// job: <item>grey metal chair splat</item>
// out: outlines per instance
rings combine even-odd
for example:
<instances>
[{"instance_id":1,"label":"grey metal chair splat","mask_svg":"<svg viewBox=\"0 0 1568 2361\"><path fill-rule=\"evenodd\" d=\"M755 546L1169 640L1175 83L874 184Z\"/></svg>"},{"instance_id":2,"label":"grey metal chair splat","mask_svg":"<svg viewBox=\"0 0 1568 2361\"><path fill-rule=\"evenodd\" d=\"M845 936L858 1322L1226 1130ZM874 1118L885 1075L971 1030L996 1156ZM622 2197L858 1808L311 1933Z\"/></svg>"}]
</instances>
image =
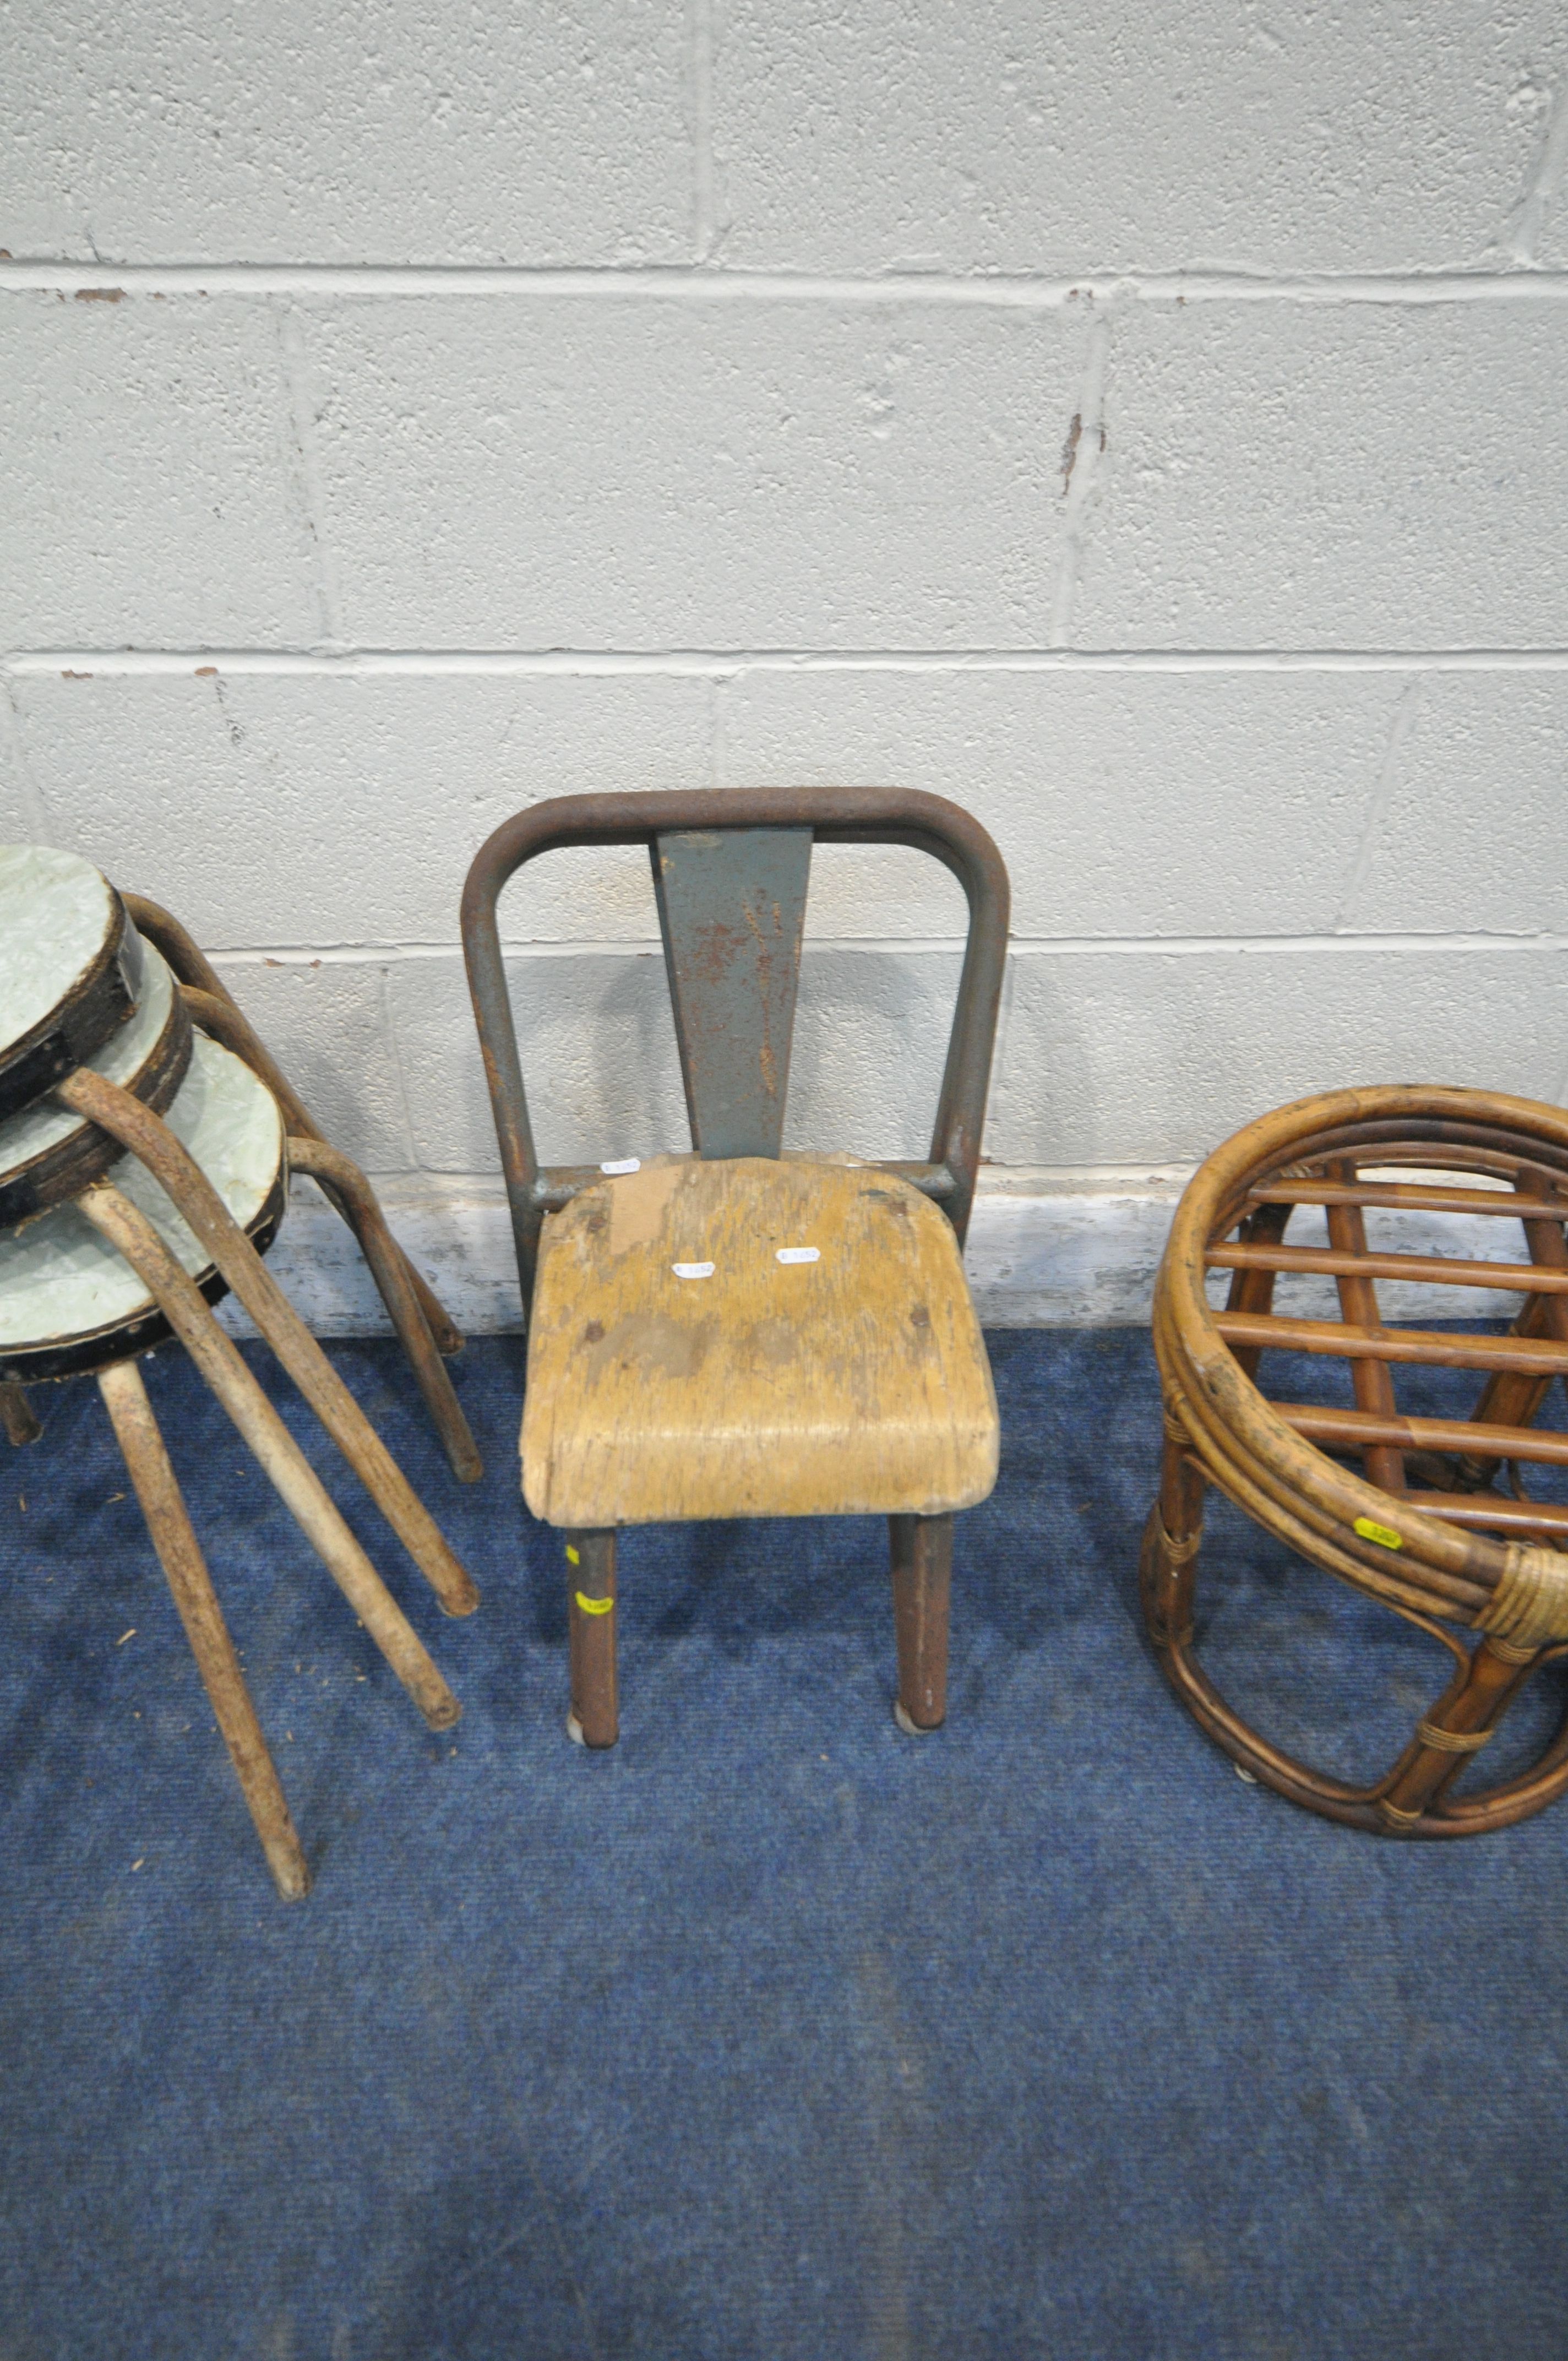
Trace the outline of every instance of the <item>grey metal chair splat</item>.
<instances>
[{"instance_id":1,"label":"grey metal chair splat","mask_svg":"<svg viewBox=\"0 0 1568 2361\"><path fill-rule=\"evenodd\" d=\"M663 832L652 845L653 875L693 1144L705 1159L752 1155L776 1159L781 1150L812 840L809 828Z\"/></svg>"}]
</instances>

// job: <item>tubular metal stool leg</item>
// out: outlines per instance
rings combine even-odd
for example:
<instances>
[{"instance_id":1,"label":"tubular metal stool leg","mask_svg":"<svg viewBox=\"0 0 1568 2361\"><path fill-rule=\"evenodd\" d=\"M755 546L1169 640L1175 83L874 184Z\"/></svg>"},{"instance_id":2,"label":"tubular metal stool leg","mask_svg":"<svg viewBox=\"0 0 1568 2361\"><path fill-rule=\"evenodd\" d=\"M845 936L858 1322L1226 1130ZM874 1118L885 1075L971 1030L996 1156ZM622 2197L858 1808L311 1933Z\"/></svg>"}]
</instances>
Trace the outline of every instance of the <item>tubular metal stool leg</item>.
<instances>
[{"instance_id":1,"label":"tubular metal stool leg","mask_svg":"<svg viewBox=\"0 0 1568 2361\"><path fill-rule=\"evenodd\" d=\"M894 1710L900 1728L912 1736L939 1729L945 1719L953 1526L951 1513L929 1517L905 1513L888 1517L898 1669L898 1694Z\"/></svg>"},{"instance_id":2,"label":"tubular metal stool leg","mask_svg":"<svg viewBox=\"0 0 1568 2361\"><path fill-rule=\"evenodd\" d=\"M0 1381L0 1422L11 1444L18 1447L37 1440L44 1429L32 1409L26 1391L20 1384Z\"/></svg>"},{"instance_id":3,"label":"tubular metal stool leg","mask_svg":"<svg viewBox=\"0 0 1568 2361\"><path fill-rule=\"evenodd\" d=\"M56 1096L122 1140L161 1184L410 1552L448 1614L467 1614L478 1605L479 1593L382 1441L196 1162L161 1119L103 1077L83 1067L59 1086Z\"/></svg>"},{"instance_id":4,"label":"tubular metal stool leg","mask_svg":"<svg viewBox=\"0 0 1568 2361\"><path fill-rule=\"evenodd\" d=\"M123 1361L99 1372L98 1383L135 1490L279 1893L286 1901L303 1898L311 1883L304 1854L139 1370L134 1361Z\"/></svg>"},{"instance_id":5,"label":"tubular metal stool leg","mask_svg":"<svg viewBox=\"0 0 1568 2361\"><path fill-rule=\"evenodd\" d=\"M237 1006L214 977L212 991L182 984L181 994L190 1016L205 1031L239 1055L270 1091L283 1111L291 1146L307 1141L335 1156L341 1153L331 1146ZM465 1340L414 1264L387 1231L391 1255L402 1267L405 1280L417 1301L440 1353L450 1357L463 1349ZM323 1180L323 1193L364 1246L354 1202L341 1195L334 1179ZM396 1319L392 1304L382 1290L389 1312ZM368 1191L368 1183L359 1175L361 1188Z\"/></svg>"},{"instance_id":6,"label":"tubular metal stool leg","mask_svg":"<svg viewBox=\"0 0 1568 2361\"><path fill-rule=\"evenodd\" d=\"M411 1282L411 1266L397 1248L367 1178L347 1156L315 1138L290 1137L290 1168L317 1180L356 1236L400 1338L454 1473L464 1482L478 1481L483 1472L481 1458L463 1413L419 1294Z\"/></svg>"},{"instance_id":7,"label":"tubular metal stool leg","mask_svg":"<svg viewBox=\"0 0 1568 2361\"><path fill-rule=\"evenodd\" d=\"M566 1728L574 1741L592 1749L614 1746L619 1737L616 1615L617 1532L612 1529L569 1532L565 1537L567 1565L571 1708Z\"/></svg>"},{"instance_id":8,"label":"tubular metal stool leg","mask_svg":"<svg viewBox=\"0 0 1568 2361\"><path fill-rule=\"evenodd\" d=\"M325 1142L323 1135L201 950L176 918L148 898L128 893L121 897L140 933L158 947L181 983L192 1016L244 1060L283 1108L290 1135ZM463 1349L464 1339L419 1271L394 1243L394 1250L402 1263L441 1352L449 1357Z\"/></svg>"},{"instance_id":9,"label":"tubular metal stool leg","mask_svg":"<svg viewBox=\"0 0 1568 2361\"><path fill-rule=\"evenodd\" d=\"M138 1210L113 1188L100 1183L78 1199L82 1210L135 1268L372 1639L432 1728L447 1728L460 1717L457 1701L232 1342L217 1325L199 1290Z\"/></svg>"}]
</instances>

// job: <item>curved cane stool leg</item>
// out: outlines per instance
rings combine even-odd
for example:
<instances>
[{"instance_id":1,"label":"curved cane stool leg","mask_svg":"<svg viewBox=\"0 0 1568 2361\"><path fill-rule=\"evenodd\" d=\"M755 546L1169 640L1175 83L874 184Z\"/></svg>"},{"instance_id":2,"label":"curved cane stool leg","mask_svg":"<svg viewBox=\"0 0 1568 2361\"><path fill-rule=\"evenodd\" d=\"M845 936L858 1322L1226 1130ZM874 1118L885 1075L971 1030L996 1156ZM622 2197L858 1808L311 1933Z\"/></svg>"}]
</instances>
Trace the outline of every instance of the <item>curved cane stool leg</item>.
<instances>
[{"instance_id":1,"label":"curved cane stool leg","mask_svg":"<svg viewBox=\"0 0 1568 2361\"><path fill-rule=\"evenodd\" d=\"M1539 1650L1518 1647L1494 1634L1481 1640L1433 1711L1422 1719L1377 1800L1379 1815L1395 1833L1403 1833L1433 1809L1465 1762L1490 1740L1510 1699L1536 1661Z\"/></svg>"},{"instance_id":2,"label":"curved cane stool leg","mask_svg":"<svg viewBox=\"0 0 1568 2361\"><path fill-rule=\"evenodd\" d=\"M1186 1649L1192 1638L1195 1563L1202 1536L1205 1478L1201 1466L1186 1447L1185 1432L1172 1411L1167 1408L1160 1489L1146 1527L1140 1563L1140 1587L1150 1638L1162 1654L1173 1647Z\"/></svg>"},{"instance_id":3,"label":"curved cane stool leg","mask_svg":"<svg viewBox=\"0 0 1568 2361\"><path fill-rule=\"evenodd\" d=\"M570 1702L567 1730L574 1741L595 1750L614 1746L619 1737L616 1611L617 1586L617 1533L615 1528L571 1531L565 1535L568 1589Z\"/></svg>"},{"instance_id":4,"label":"curved cane stool leg","mask_svg":"<svg viewBox=\"0 0 1568 2361\"><path fill-rule=\"evenodd\" d=\"M1231 1708L1195 1659L1190 1635L1163 1639L1150 1622L1150 1632L1171 1686L1202 1729L1245 1773L1294 1803L1336 1821L1377 1834L1438 1839L1495 1830L1530 1817L1568 1791L1568 1717L1547 1752L1528 1773L1479 1795L1450 1800L1442 1793L1475 1748L1432 1745L1431 1732L1442 1729L1437 1709L1425 1720L1392 1773L1370 1790L1342 1784L1266 1742ZM1517 1685L1516 1681L1494 1705L1483 1735L1489 1738ZM1419 1772L1403 1788L1406 1798L1426 1794L1423 1802L1403 1801L1398 1781L1408 1767ZM1433 1636L1447 1639L1434 1625Z\"/></svg>"},{"instance_id":5,"label":"curved cane stool leg","mask_svg":"<svg viewBox=\"0 0 1568 2361\"><path fill-rule=\"evenodd\" d=\"M1528 1774L1478 1797L1449 1802L1444 1794L1470 1757L1487 1742L1541 1652L1488 1633L1473 1651L1426 1617L1406 1616L1455 1654L1458 1669L1447 1690L1423 1719L1391 1772L1372 1788L1357 1788L1333 1780L1261 1739L1227 1704L1195 1658L1193 1627L1196 1566L1201 1542L1205 1473L1186 1442L1179 1416L1168 1408L1161 1488L1146 1526L1140 1565L1140 1585L1146 1628L1168 1680L1202 1728L1249 1777L1326 1817L1371 1831L1398 1836L1456 1836L1500 1827L1530 1816L1568 1788L1568 1718L1549 1752Z\"/></svg>"},{"instance_id":6,"label":"curved cane stool leg","mask_svg":"<svg viewBox=\"0 0 1568 2361\"><path fill-rule=\"evenodd\" d=\"M190 1153L160 1118L101 1076L83 1067L59 1086L56 1095L122 1140L165 1189L316 1414L380 1507L449 1614L467 1614L477 1606L480 1594L381 1440Z\"/></svg>"},{"instance_id":7,"label":"curved cane stool leg","mask_svg":"<svg viewBox=\"0 0 1568 2361\"><path fill-rule=\"evenodd\" d=\"M449 1728L460 1716L460 1706L231 1340L219 1328L194 1281L183 1271L143 1214L114 1188L101 1183L76 1200L82 1212L136 1269L274 1487L389 1665L433 1729Z\"/></svg>"},{"instance_id":8,"label":"curved cane stool leg","mask_svg":"<svg viewBox=\"0 0 1568 2361\"><path fill-rule=\"evenodd\" d=\"M1497 1372L1487 1382L1475 1414L1475 1423L1533 1426L1550 1391L1552 1379ZM1557 1294L1530 1294L1513 1325L1513 1334L1527 1337L1553 1337L1568 1342L1568 1307ZM1558 1271L1568 1268L1568 1255L1560 1227L1553 1222L1527 1220L1523 1224L1528 1250L1534 1264ZM1460 1487L1477 1492L1491 1488L1497 1462L1462 1454L1453 1464Z\"/></svg>"},{"instance_id":9,"label":"curved cane stool leg","mask_svg":"<svg viewBox=\"0 0 1568 2361\"><path fill-rule=\"evenodd\" d=\"M37 1440L44 1429L32 1409L24 1388L20 1384L0 1381L0 1422L11 1444L19 1447Z\"/></svg>"},{"instance_id":10,"label":"curved cane stool leg","mask_svg":"<svg viewBox=\"0 0 1568 2361\"><path fill-rule=\"evenodd\" d=\"M311 1883L303 1850L138 1368L131 1360L101 1370L97 1380L132 1483L272 1875L283 1900L303 1899Z\"/></svg>"},{"instance_id":11,"label":"curved cane stool leg","mask_svg":"<svg viewBox=\"0 0 1568 2361\"><path fill-rule=\"evenodd\" d=\"M903 1731L914 1737L940 1729L945 1719L953 1529L951 1513L928 1517L902 1513L889 1516L891 1578L894 1597L898 1681L894 1717Z\"/></svg>"},{"instance_id":12,"label":"curved cane stool leg","mask_svg":"<svg viewBox=\"0 0 1568 2361\"><path fill-rule=\"evenodd\" d=\"M398 1249L366 1176L347 1157L319 1139L291 1137L289 1142L290 1166L321 1183L358 1243L404 1349L455 1475L462 1481L475 1482L483 1475L482 1462L411 1277L411 1267Z\"/></svg>"}]
</instances>

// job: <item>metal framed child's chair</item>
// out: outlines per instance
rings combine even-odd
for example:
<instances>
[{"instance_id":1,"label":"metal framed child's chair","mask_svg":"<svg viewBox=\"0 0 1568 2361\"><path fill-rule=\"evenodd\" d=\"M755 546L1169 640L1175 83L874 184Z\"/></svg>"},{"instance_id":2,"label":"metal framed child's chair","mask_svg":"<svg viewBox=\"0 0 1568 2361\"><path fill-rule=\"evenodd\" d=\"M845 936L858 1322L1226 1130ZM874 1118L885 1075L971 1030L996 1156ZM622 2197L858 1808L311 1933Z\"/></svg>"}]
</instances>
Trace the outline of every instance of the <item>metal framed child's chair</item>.
<instances>
[{"instance_id":1,"label":"metal framed child's chair","mask_svg":"<svg viewBox=\"0 0 1568 2361\"><path fill-rule=\"evenodd\" d=\"M995 1480L999 1426L989 1367L960 1258L976 1180L1007 936L1009 886L1000 853L981 826L953 804L920 792L815 789L600 795L548 800L504 823L476 855L462 899L463 942L511 1211L529 1347L521 1453L527 1505L566 1536L573 1738L600 1747L617 1740L616 1535L620 1525L751 1516L884 1514L889 1518L898 1664L897 1720L913 1734L944 1720L953 1513L987 1497ZM540 1168L534 1149L499 937L498 896L523 863L567 846L649 847L694 1152L636 1165ZM905 844L935 857L959 878L969 902L969 934L928 1160L917 1163L784 1155L782 1137L812 844Z\"/></svg>"}]
</instances>

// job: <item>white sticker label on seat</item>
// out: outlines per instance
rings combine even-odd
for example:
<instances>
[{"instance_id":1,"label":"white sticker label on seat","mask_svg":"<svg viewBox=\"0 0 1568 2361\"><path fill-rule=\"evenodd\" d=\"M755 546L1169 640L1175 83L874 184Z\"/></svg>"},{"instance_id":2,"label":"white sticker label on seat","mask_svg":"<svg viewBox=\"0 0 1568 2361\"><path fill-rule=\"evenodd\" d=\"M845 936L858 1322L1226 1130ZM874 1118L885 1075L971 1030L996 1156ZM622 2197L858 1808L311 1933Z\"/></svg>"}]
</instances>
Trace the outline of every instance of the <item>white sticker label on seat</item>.
<instances>
[{"instance_id":1,"label":"white sticker label on seat","mask_svg":"<svg viewBox=\"0 0 1568 2361\"><path fill-rule=\"evenodd\" d=\"M672 1266L674 1276L684 1279L700 1279L712 1276L716 1266L710 1261L704 1262L676 1263Z\"/></svg>"},{"instance_id":2,"label":"white sticker label on seat","mask_svg":"<svg viewBox=\"0 0 1568 2361\"><path fill-rule=\"evenodd\" d=\"M601 1162L599 1169L603 1174L613 1177L632 1174L641 1170L641 1159L636 1158Z\"/></svg>"},{"instance_id":3,"label":"white sticker label on seat","mask_svg":"<svg viewBox=\"0 0 1568 2361\"><path fill-rule=\"evenodd\" d=\"M777 1249L776 1259L781 1265L795 1265L816 1263L819 1258L819 1250L814 1246L792 1246Z\"/></svg>"}]
</instances>

